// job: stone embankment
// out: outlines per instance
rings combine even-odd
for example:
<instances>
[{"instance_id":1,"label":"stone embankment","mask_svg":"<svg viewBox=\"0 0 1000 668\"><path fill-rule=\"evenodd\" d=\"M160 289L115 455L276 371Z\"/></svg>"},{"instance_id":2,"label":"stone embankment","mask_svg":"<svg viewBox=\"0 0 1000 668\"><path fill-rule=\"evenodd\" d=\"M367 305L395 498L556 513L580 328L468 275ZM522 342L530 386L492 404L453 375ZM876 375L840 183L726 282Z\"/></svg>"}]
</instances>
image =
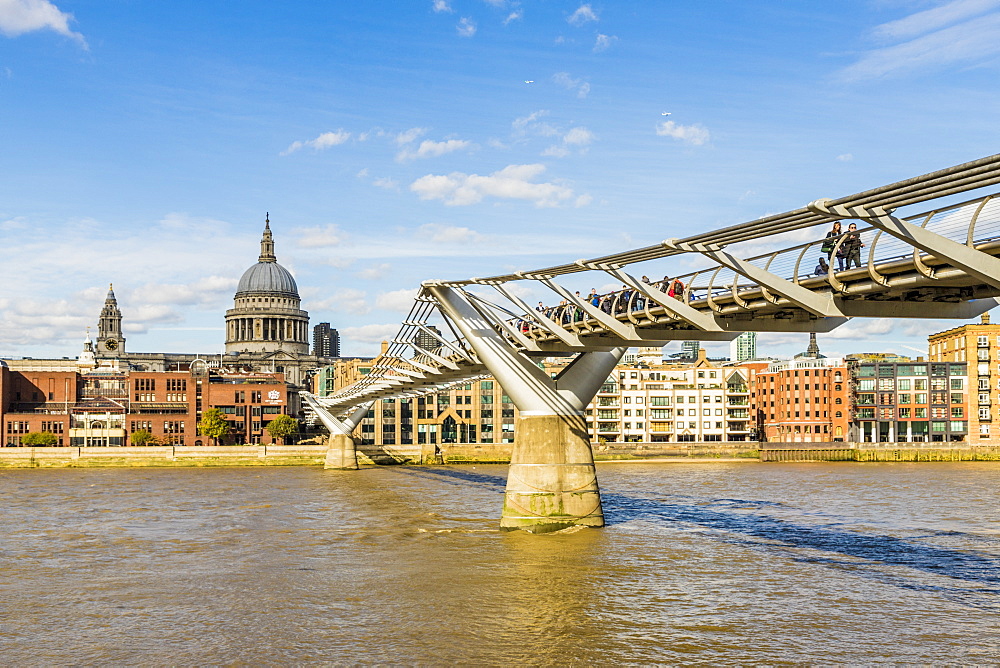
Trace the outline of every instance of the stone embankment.
<instances>
[{"instance_id":1,"label":"stone embankment","mask_svg":"<svg viewBox=\"0 0 1000 668\"><path fill-rule=\"evenodd\" d=\"M1000 446L969 446L965 444L931 443L828 443L822 444L745 442L739 443L614 443L593 444L595 461L710 461L731 460L777 462L809 461L899 462L939 461L1000 461ZM304 466L323 466L329 448L324 444L297 445L219 446L76 447L22 447L0 448L0 468L119 467ZM407 464L412 465L510 463L512 444L444 444L438 445L358 446L358 462L363 465Z\"/></svg>"},{"instance_id":2,"label":"stone embankment","mask_svg":"<svg viewBox=\"0 0 1000 668\"><path fill-rule=\"evenodd\" d=\"M963 443L951 443L931 442L927 443L833 443L817 444L795 443L760 443L760 460L766 462L819 461L891 462L995 461L1000 461L1000 446L973 446Z\"/></svg>"},{"instance_id":3,"label":"stone embankment","mask_svg":"<svg viewBox=\"0 0 1000 668\"><path fill-rule=\"evenodd\" d=\"M0 468L112 467L181 467L248 466L323 465L327 449L326 445L261 445L257 446L217 446L69 447L30 447L0 448Z\"/></svg>"}]
</instances>

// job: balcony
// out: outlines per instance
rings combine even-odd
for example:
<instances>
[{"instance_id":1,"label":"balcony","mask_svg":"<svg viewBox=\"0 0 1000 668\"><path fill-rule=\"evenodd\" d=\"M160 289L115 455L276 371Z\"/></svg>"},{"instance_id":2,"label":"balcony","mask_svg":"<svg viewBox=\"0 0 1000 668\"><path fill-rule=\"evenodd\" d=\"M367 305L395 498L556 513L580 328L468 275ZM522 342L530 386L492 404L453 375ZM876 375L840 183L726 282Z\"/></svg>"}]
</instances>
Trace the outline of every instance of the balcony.
<instances>
[{"instance_id":1,"label":"balcony","mask_svg":"<svg viewBox=\"0 0 1000 668\"><path fill-rule=\"evenodd\" d=\"M616 433L620 432L620 426L616 423L599 423L597 429L598 433Z\"/></svg>"},{"instance_id":2,"label":"balcony","mask_svg":"<svg viewBox=\"0 0 1000 668\"><path fill-rule=\"evenodd\" d=\"M727 402L729 406L749 406L749 402L748 398L730 398Z\"/></svg>"},{"instance_id":3,"label":"balcony","mask_svg":"<svg viewBox=\"0 0 1000 668\"><path fill-rule=\"evenodd\" d=\"M749 389L747 385L729 384L727 387L727 391L731 394L749 394Z\"/></svg>"},{"instance_id":4,"label":"balcony","mask_svg":"<svg viewBox=\"0 0 1000 668\"><path fill-rule=\"evenodd\" d=\"M728 414L728 419L749 419L750 415L748 410L742 409L729 409Z\"/></svg>"}]
</instances>

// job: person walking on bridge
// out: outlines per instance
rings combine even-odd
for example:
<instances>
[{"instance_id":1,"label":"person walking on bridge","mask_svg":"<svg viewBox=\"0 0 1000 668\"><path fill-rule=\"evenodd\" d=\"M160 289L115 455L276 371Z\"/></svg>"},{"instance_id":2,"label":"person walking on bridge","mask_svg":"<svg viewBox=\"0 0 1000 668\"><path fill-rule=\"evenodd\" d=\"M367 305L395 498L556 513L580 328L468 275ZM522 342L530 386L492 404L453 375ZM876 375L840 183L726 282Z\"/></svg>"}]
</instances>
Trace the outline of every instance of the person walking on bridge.
<instances>
[{"instance_id":1,"label":"person walking on bridge","mask_svg":"<svg viewBox=\"0 0 1000 668\"><path fill-rule=\"evenodd\" d=\"M851 223L848 228L845 238L838 252L838 258L839 270L850 269L852 264L857 268L861 268L860 255L861 249L864 245L858 232L856 223Z\"/></svg>"},{"instance_id":2,"label":"person walking on bridge","mask_svg":"<svg viewBox=\"0 0 1000 668\"><path fill-rule=\"evenodd\" d=\"M832 226L832 228L827 234L821 246L821 252L826 253L828 261L832 261L832 256L837 245L838 240L842 234L841 221L835 221Z\"/></svg>"}]
</instances>

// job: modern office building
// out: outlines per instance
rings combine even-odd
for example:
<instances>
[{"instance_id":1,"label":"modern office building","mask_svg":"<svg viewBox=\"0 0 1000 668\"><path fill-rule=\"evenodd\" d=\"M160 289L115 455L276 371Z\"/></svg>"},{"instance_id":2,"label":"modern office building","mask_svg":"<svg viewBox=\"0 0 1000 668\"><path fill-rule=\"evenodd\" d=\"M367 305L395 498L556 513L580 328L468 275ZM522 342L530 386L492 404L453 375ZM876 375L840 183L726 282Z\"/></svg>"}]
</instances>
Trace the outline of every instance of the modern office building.
<instances>
[{"instance_id":1,"label":"modern office building","mask_svg":"<svg viewBox=\"0 0 1000 668\"><path fill-rule=\"evenodd\" d=\"M324 322L317 325L313 328L313 343L312 354L317 357L336 358L340 358L340 338L338 330L331 327L329 322Z\"/></svg>"},{"instance_id":2,"label":"modern office building","mask_svg":"<svg viewBox=\"0 0 1000 668\"><path fill-rule=\"evenodd\" d=\"M743 332L740 336L730 342L730 360L733 362L742 362L755 359L757 358L757 348L756 346L757 332Z\"/></svg>"}]
</instances>

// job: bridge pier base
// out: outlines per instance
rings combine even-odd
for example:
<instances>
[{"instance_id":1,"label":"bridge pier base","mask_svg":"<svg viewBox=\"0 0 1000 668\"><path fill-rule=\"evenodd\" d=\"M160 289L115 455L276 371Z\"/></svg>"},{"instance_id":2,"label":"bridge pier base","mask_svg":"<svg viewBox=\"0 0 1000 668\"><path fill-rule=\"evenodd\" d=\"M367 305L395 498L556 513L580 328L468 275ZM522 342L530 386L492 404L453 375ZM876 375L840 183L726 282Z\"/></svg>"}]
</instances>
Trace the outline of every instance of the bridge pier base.
<instances>
[{"instance_id":1,"label":"bridge pier base","mask_svg":"<svg viewBox=\"0 0 1000 668\"><path fill-rule=\"evenodd\" d=\"M328 441L328 448L323 469L350 470L355 470L359 468L355 444L352 437L348 434L330 434Z\"/></svg>"},{"instance_id":2,"label":"bridge pier base","mask_svg":"<svg viewBox=\"0 0 1000 668\"><path fill-rule=\"evenodd\" d=\"M359 469L355 444L351 436L352 432L367 413L374 402L367 402L353 409L351 413L340 420L323 406L315 396L307 392L300 392L300 395L322 423L326 426L330 433L328 440L328 449L324 464L324 469L353 470Z\"/></svg>"},{"instance_id":3,"label":"bridge pier base","mask_svg":"<svg viewBox=\"0 0 1000 668\"><path fill-rule=\"evenodd\" d=\"M594 462L585 420L582 415L531 415L520 417L515 428L515 439L500 523L501 530L523 530L534 533L544 533L575 526L603 527L604 518Z\"/></svg>"}]
</instances>

